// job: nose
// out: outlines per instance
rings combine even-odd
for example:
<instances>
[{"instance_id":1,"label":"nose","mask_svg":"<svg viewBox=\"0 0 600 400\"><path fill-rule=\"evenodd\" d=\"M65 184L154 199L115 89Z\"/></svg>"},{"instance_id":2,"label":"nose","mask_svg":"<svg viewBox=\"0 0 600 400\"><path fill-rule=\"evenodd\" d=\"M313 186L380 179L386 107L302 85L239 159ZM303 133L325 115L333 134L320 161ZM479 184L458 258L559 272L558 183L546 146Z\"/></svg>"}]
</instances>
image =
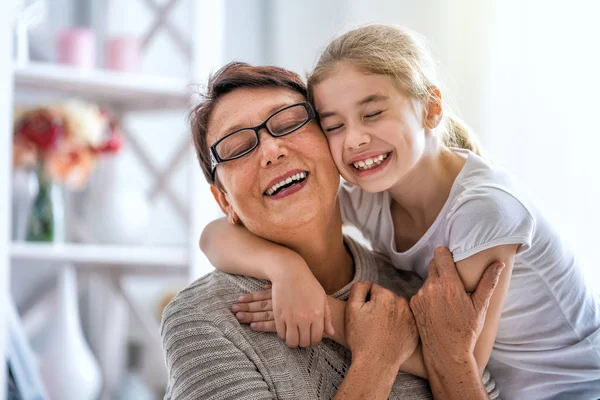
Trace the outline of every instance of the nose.
<instances>
[{"instance_id":1,"label":"nose","mask_svg":"<svg viewBox=\"0 0 600 400\"><path fill-rule=\"evenodd\" d=\"M286 137L277 138L272 136L264 130L259 133L260 137L261 164L262 167L266 167L278 162L288 156L288 147L285 145Z\"/></svg>"},{"instance_id":2,"label":"nose","mask_svg":"<svg viewBox=\"0 0 600 400\"><path fill-rule=\"evenodd\" d=\"M360 125L355 125L353 126L347 125L345 139L344 143L347 149L351 149L354 150L359 148L370 143L371 137Z\"/></svg>"}]
</instances>

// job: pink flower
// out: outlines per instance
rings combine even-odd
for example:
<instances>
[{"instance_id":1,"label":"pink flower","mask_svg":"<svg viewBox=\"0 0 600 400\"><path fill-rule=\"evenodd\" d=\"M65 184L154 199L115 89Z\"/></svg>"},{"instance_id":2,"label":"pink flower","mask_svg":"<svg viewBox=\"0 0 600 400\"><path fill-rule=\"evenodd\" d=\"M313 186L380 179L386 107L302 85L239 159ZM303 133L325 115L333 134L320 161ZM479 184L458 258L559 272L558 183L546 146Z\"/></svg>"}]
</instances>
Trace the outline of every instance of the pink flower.
<instances>
[{"instance_id":1,"label":"pink flower","mask_svg":"<svg viewBox=\"0 0 600 400\"><path fill-rule=\"evenodd\" d=\"M93 149L98 153L116 153L119 151L123 144L121 132L119 124L115 121L111 119L109 115L105 111L105 116L110 120L108 132L108 138L102 143L98 146Z\"/></svg>"},{"instance_id":2,"label":"pink flower","mask_svg":"<svg viewBox=\"0 0 600 400\"><path fill-rule=\"evenodd\" d=\"M55 149L47 153L44 160L45 173L51 179L64 185L68 188L74 190L79 190L83 189L91 174L97 158L95 152L88 147L69 142L63 142Z\"/></svg>"}]
</instances>

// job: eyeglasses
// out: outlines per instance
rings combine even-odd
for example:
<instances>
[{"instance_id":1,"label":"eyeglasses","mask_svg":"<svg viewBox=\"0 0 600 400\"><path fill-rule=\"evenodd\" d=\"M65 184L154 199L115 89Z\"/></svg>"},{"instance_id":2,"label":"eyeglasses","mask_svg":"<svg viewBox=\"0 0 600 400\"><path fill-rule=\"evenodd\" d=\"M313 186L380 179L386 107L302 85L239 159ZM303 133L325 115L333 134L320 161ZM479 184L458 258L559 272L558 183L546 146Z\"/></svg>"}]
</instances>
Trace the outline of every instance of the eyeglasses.
<instances>
[{"instance_id":1,"label":"eyeglasses","mask_svg":"<svg viewBox=\"0 0 600 400\"><path fill-rule=\"evenodd\" d=\"M287 135L296 131L315 118L314 112L308 102L304 102L288 106L276 112L269 117L261 124L255 127L241 129L227 135L220 139L210 147L212 175L214 180L216 166L221 163L233 160L238 159L250 153L260 145L259 132L264 128L273 137L281 137Z\"/></svg>"}]
</instances>

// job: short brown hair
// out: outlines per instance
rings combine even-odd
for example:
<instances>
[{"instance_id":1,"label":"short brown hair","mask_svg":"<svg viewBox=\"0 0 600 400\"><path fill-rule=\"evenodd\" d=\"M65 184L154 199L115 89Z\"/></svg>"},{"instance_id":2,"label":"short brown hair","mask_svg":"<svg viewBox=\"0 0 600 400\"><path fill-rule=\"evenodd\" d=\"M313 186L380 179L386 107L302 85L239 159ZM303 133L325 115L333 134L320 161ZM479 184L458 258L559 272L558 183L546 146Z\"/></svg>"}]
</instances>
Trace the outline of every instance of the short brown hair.
<instances>
[{"instance_id":1,"label":"short brown hair","mask_svg":"<svg viewBox=\"0 0 600 400\"><path fill-rule=\"evenodd\" d=\"M241 62L231 62L223 67L214 74L210 76L205 93L201 93L202 101L190 112L190 119L193 141L200 165L207 181L211 184L215 184L211 171L211 163L210 150L207 143L208 123L211 114L219 99L232 91L243 88L278 87L296 92L307 98L307 89L305 83L299 75L289 70L273 66L254 66Z\"/></svg>"}]
</instances>

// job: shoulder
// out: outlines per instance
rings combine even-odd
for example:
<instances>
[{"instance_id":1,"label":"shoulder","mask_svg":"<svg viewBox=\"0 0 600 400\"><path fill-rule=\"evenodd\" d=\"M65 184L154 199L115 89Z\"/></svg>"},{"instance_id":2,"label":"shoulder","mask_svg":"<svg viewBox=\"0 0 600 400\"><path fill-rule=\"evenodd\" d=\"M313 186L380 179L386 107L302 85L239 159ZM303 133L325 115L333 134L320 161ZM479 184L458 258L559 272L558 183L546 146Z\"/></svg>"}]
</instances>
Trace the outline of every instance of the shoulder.
<instances>
[{"instance_id":1,"label":"shoulder","mask_svg":"<svg viewBox=\"0 0 600 400\"><path fill-rule=\"evenodd\" d=\"M165 308L162 316L161 333L164 339L170 335L176 334L182 329L197 328L201 326L205 329L222 330L235 326L235 320L230 311L230 307L240 295L246 292L241 284L237 282L240 278L219 271L215 271L200 278L178 293L174 298Z\"/></svg>"},{"instance_id":2,"label":"shoulder","mask_svg":"<svg viewBox=\"0 0 600 400\"><path fill-rule=\"evenodd\" d=\"M463 258L490 247L506 244L518 244L525 245L524 249L531 245L532 235L535 230L536 220L527 200L507 173L500 168L487 163L475 155L470 155L464 171L458 178L452 190L450 203L446 212L447 232L450 247L455 255L462 254Z\"/></svg>"},{"instance_id":3,"label":"shoulder","mask_svg":"<svg viewBox=\"0 0 600 400\"><path fill-rule=\"evenodd\" d=\"M165 399L194 399L273 398L269 385L266 381L268 373L250 344L249 338L230 311L230 306L240 294L244 292L246 283L244 278L216 271L199 279L178 294L164 310L161 327L161 331L164 359L168 375L168 380Z\"/></svg>"},{"instance_id":4,"label":"shoulder","mask_svg":"<svg viewBox=\"0 0 600 400\"><path fill-rule=\"evenodd\" d=\"M513 193L505 188L487 184L481 184L461 189L457 195L453 200L447 214L447 219L466 218L470 221L475 221L480 219L487 220L493 220L499 222L506 221L506 218L533 219L533 215L524 202Z\"/></svg>"},{"instance_id":5,"label":"shoulder","mask_svg":"<svg viewBox=\"0 0 600 400\"><path fill-rule=\"evenodd\" d=\"M517 214L521 217L533 217L528 201L525 195L518 187L511 175L501 167L488 162L476 155L469 152L467 161L462 172L457 178L451 194L452 199L448 212L449 218L465 210L473 214L472 219L479 217L484 213L490 216L503 217Z\"/></svg>"}]
</instances>

